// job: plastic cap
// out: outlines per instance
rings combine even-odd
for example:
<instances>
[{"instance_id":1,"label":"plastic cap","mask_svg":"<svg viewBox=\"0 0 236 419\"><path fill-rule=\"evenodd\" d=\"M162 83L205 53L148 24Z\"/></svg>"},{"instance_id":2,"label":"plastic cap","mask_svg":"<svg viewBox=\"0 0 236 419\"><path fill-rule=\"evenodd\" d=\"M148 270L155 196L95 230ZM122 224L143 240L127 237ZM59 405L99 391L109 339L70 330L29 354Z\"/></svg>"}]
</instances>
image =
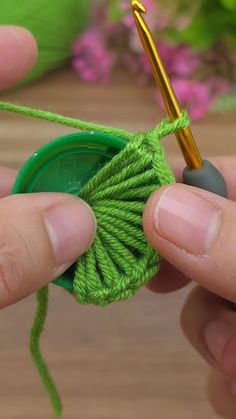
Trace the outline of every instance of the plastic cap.
<instances>
[{"instance_id":1,"label":"plastic cap","mask_svg":"<svg viewBox=\"0 0 236 419\"><path fill-rule=\"evenodd\" d=\"M31 156L20 171L12 191L13 194L23 193L46 192L60 192L74 194L79 194L83 186L110 160L127 144L126 140L107 134L92 132L84 132L70 134L56 139L44 146ZM58 285L69 290L73 290L74 265L68 271L54 282Z\"/></svg>"}]
</instances>

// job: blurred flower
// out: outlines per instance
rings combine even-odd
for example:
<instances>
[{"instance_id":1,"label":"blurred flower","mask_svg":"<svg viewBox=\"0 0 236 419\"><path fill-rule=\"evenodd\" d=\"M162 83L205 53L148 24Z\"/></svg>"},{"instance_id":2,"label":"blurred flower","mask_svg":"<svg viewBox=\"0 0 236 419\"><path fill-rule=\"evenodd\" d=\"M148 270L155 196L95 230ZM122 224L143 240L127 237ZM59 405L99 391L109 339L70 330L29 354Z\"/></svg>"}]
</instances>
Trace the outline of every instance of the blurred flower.
<instances>
[{"instance_id":1,"label":"blurred flower","mask_svg":"<svg viewBox=\"0 0 236 419\"><path fill-rule=\"evenodd\" d=\"M108 49L101 34L97 29L91 29L86 32L78 39L75 42L72 49L73 57L73 66L76 71L81 78L89 82L97 82L104 83L108 81L112 70L114 61L110 51Z\"/></svg>"},{"instance_id":2,"label":"blurred flower","mask_svg":"<svg viewBox=\"0 0 236 419\"><path fill-rule=\"evenodd\" d=\"M172 80L172 84L177 97L182 107L186 109L189 112L191 117L196 120L202 118L207 112L211 106L213 102L213 98L209 87L202 83L190 80L176 78ZM162 108L164 108L163 100L158 92L158 100Z\"/></svg>"},{"instance_id":3,"label":"blurred flower","mask_svg":"<svg viewBox=\"0 0 236 419\"><path fill-rule=\"evenodd\" d=\"M191 20L191 16L185 17L187 16L179 17L176 21L176 27L180 29L184 29L190 24Z\"/></svg>"},{"instance_id":4,"label":"blurred flower","mask_svg":"<svg viewBox=\"0 0 236 419\"><path fill-rule=\"evenodd\" d=\"M137 59L134 54L127 52L128 53L124 53L122 57L122 63L124 67L128 69L131 73L132 75L132 73L136 75L139 71L140 67L139 62ZM146 82L146 79L145 80Z\"/></svg>"},{"instance_id":5,"label":"blurred flower","mask_svg":"<svg viewBox=\"0 0 236 419\"><path fill-rule=\"evenodd\" d=\"M184 45L181 45L174 48L172 46L172 53L170 49L169 53L169 57L173 57L169 59L172 65L172 73L181 76L188 76L194 72L200 65L201 61L200 62L200 57L193 51L188 47Z\"/></svg>"},{"instance_id":6,"label":"blurred flower","mask_svg":"<svg viewBox=\"0 0 236 419\"><path fill-rule=\"evenodd\" d=\"M185 45L175 46L171 46L164 42L158 42L158 49L161 57L170 76L175 76L186 77L192 74L201 64L200 57L192 51ZM152 71L146 54L142 53L140 57L143 68L146 73L151 75Z\"/></svg>"},{"instance_id":7,"label":"blurred flower","mask_svg":"<svg viewBox=\"0 0 236 419\"><path fill-rule=\"evenodd\" d=\"M189 109L192 117L196 119L201 118L220 96L230 93L235 88L236 78L236 43L235 39L236 21L236 13L235 0L218 0L218 2L204 0L193 2L186 0L143 0L148 12L144 17L154 36L158 41L158 48L168 73L173 82L178 97L183 105ZM73 47L73 66L80 77L86 81L104 83L108 81L115 63L120 64L131 73L135 75L136 81L144 83L154 79L148 59L145 54L136 29L130 4L130 0L93 0L93 7L91 11L91 25L95 29L90 29L76 41ZM209 25L209 16L213 25Z\"/></svg>"},{"instance_id":8,"label":"blurred flower","mask_svg":"<svg viewBox=\"0 0 236 419\"><path fill-rule=\"evenodd\" d=\"M213 77L209 80L208 84L212 91L215 95L224 95L230 92L231 89L233 89L233 85L228 80L221 78L217 77Z\"/></svg>"}]
</instances>

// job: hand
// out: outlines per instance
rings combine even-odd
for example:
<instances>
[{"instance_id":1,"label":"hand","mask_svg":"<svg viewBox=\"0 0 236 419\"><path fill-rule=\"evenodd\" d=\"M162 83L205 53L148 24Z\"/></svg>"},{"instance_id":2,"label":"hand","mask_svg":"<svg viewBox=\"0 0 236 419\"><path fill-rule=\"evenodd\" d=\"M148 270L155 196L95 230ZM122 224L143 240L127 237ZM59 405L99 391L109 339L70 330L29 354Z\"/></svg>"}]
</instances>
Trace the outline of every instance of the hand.
<instances>
[{"instance_id":1,"label":"hand","mask_svg":"<svg viewBox=\"0 0 236 419\"><path fill-rule=\"evenodd\" d=\"M155 292L169 292L182 287L192 280L200 284L190 295L185 304L182 314L182 325L187 337L212 368L212 372L209 381L209 397L213 406L218 413L230 419L236 419L236 313L231 310L226 300L236 302L236 202L236 164L236 157L224 157L211 160L226 178L229 200L203 190L180 184L163 187L154 193L147 204L144 216L144 228L148 239L155 249L159 251L165 260L158 275L150 281L148 287ZM177 178L181 182L181 170L177 170Z\"/></svg>"},{"instance_id":2,"label":"hand","mask_svg":"<svg viewBox=\"0 0 236 419\"><path fill-rule=\"evenodd\" d=\"M55 193L49 193L9 196L16 174L13 170L0 167L0 227L0 309L29 295L59 276L83 253L87 250L94 238L96 227L95 217L89 207L81 200L70 195ZM4 26L0 28L0 89L7 88L22 78L32 68L37 56L37 47L32 35L24 29Z\"/></svg>"}]
</instances>

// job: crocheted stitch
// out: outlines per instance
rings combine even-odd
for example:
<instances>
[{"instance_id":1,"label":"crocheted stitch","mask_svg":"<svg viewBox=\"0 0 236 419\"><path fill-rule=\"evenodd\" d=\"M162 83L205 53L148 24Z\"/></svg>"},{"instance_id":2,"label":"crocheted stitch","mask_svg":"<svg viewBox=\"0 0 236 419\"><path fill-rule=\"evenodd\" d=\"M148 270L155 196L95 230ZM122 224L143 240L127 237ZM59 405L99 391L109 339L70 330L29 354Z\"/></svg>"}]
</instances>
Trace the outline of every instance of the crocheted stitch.
<instances>
[{"instance_id":1,"label":"crocheted stitch","mask_svg":"<svg viewBox=\"0 0 236 419\"><path fill-rule=\"evenodd\" d=\"M85 186L79 195L90 204L96 216L98 224L97 234L94 243L84 256L80 258L76 266L73 284L74 295L78 301L84 304L93 304L104 306L114 301L129 299L148 279L158 271L160 257L147 242L143 232L142 223L142 215L147 200L153 191L161 186L175 181L174 177L165 160L164 150L160 142L163 137L189 125L189 117L185 112L180 118L173 122L168 119L163 121L153 129L147 132L135 134L126 131L75 119L37 109L33 109L5 102L0 102L0 109L42 119L85 130L98 131L121 137L127 141L127 146L99 171Z\"/></svg>"},{"instance_id":2,"label":"crocheted stitch","mask_svg":"<svg viewBox=\"0 0 236 419\"><path fill-rule=\"evenodd\" d=\"M90 249L79 260L76 267L73 284L73 293L78 301L84 304L93 304L104 306L115 301L128 299L147 281L159 270L160 255L155 252L147 242L142 227L142 215L146 202L153 191L161 186L175 181L173 174L165 160L164 151L160 141L163 137L189 125L190 121L186 112L176 121L165 120L153 129L147 132L135 134L122 130L95 124L36 109L29 108L5 102L0 102L0 109L42 119L85 130L97 131L112 134L127 140L127 145L88 182L81 191L80 196L88 202L96 215L98 225L96 238ZM55 415L60 416L62 412L62 407L59 395L40 351L39 343L47 314L48 302L48 286L37 292L38 305L30 337L30 348L33 358L43 382L50 396Z\"/></svg>"},{"instance_id":3,"label":"crocheted stitch","mask_svg":"<svg viewBox=\"0 0 236 419\"><path fill-rule=\"evenodd\" d=\"M78 301L84 304L95 304L101 306L109 304L115 301L128 299L147 281L159 270L160 255L155 252L148 243L143 232L142 217L145 205L152 192L161 186L175 181L174 177L164 158L164 150L159 140L170 131L170 124L165 120L155 129L147 133L139 134L129 141L126 147L93 177L82 190L80 196L90 204L96 216L98 225L96 238L91 248L78 260L73 285L75 295Z\"/></svg>"}]
</instances>

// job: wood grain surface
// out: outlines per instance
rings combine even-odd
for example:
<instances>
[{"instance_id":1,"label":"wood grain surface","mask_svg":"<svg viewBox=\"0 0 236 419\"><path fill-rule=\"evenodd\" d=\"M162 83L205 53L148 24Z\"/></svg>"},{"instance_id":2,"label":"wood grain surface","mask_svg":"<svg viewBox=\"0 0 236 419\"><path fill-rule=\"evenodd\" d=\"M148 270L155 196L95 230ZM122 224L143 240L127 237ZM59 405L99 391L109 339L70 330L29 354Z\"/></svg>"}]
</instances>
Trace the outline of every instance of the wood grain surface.
<instances>
[{"instance_id":1,"label":"wood grain surface","mask_svg":"<svg viewBox=\"0 0 236 419\"><path fill-rule=\"evenodd\" d=\"M182 304L191 287L170 295L155 295L144 289L129 302L115 304L107 308L86 307L78 305L68 294L52 285L49 315L42 343L44 353L63 398L65 419L183 419L216 418L207 400L205 387L208 367L188 344L182 333L178 318ZM81 83L70 70L65 69L48 76L36 83L11 93L2 95L3 99L46 109L68 115L137 131L148 129L165 116L156 103L152 87L139 85L129 77L118 72L107 86L93 86ZM53 417L47 395L42 387L29 355L27 346L28 334L35 308L34 296L1 312L0 329L0 419L48 419ZM49 123L0 112L0 138L1 164L19 168L30 154L47 142L72 130ZM235 113L225 115L210 115L192 126L202 153L206 155L232 154L236 152L235 136L236 132ZM172 161L182 160L174 138L164 139L168 159Z\"/></svg>"}]
</instances>

